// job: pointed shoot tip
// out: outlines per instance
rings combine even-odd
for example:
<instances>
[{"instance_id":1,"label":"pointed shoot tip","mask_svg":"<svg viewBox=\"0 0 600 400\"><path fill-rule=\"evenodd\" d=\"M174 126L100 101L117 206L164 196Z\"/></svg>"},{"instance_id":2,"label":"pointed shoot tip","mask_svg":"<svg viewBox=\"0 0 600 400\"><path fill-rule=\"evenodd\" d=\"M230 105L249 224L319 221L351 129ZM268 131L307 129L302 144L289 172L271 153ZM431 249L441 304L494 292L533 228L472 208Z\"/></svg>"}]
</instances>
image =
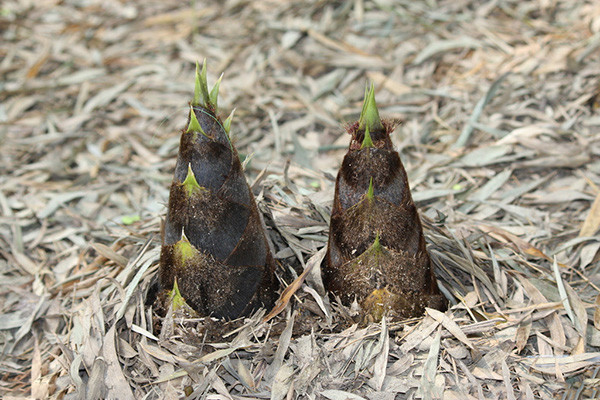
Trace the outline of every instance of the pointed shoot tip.
<instances>
[{"instance_id":1,"label":"pointed shoot tip","mask_svg":"<svg viewBox=\"0 0 600 400\"><path fill-rule=\"evenodd\" d=\"M198 183L191 167L191 162L188 166L188 171L185 180L181 183L189 197L203 189ZM186 239L184 234L182 239L184 238L187 242L187 237Z\"/></svg>"},{"instance_id":2,"label":"pointed shoot tip","mask_svg":"<svg viewBox=\"0 0 600 400\"><path fill-rule=\"evenodd\" d=\"M223 77L223 72L215 83L212 90L211 91L209 96L209 100L211 104L214 108L214 112L217 113L218 107L217 108L218 96L221 81Z\"/></svg>"},{"instance_id":3,"label":"pointed shoot tip","mask_svg":"<svg viewBox=\"0 0 600 400\"><path fill-rule=\"evenodd\" d=\"M367 198L370 202L371 201L374 199L374 191L373 182L373 178L370 178L370 181L367 193Z\"/></svg>"},{"instance_id":4,"label":"pointed shoot tip","mask_svg":"<svg viewBox=\"0 0 600 400\"><path fill-rule=\"evenodd\" d=\"M212 111L216 114L217 110L217 106L219 89L223 74L219 78L215 83L213 87L209 92L207 81L207 61L205 57L202 64L202 68L197 61L196 64L195 85L194 96L192 104L196 106L202 106Z\"/></svg>"},{"instance_id":5,"label":"pointed shoot tip","mask_svg":"<svg viewBox=\"0 0 600 400\"><path fill-rule=\"evenodd\" d=\"M368 124L367 127L365 129L364 137L363 141L361 145L361 149L364 148L369 148L374 147L374 144L371 137L369 129L369 128Z\"/></svg>"},{"instance_id":6,"label":"pointed shoot tip","mask_svg":"<svg viewBox=\"0 0 600 400\"><path fill-rule=\"evenodd\" d=\"M383 127L378 111L377 106L375 99L375 88L373 83L369 90L365 92L365 96L363 106L360 117L359 122L359 129L368 129L372 132L382 129Z\"/></svg>"},{"instance_id":7,"label":"pointed shoot tip","mask_svg":"<svg viewBox=\"0 0 600 400\"><path fill-rule=\"evenodd\" d=\"M373 250L377 251L381 251L382 250L382 246L380 242L380 238L379 233L378 231L376 234L376 237L372 246Z\"/></svg>"},{"instance_id":8,"label":"pointed shoot tip","mask_svg":"<svg viewBox=\"0 0 600 400\"><path fill-rule=\"evenodd\" d=\"M174 281L173 289L169 292L169 296L171 300L172 304L173 310L177 310L184 306L186 304L185 300L181 294L179 290L177 282L177 278L175 278Z\"/></svg>"},{"instance_id":9,"label":"pointed shoot tip","mask_svg":"<svg viewBox=\"0 0 600 400\"><path fill-rule=\"evenodd\" d=\"M229 136L233 117L236 110L234 108L227 118L223 123L223 127L228 136Z\"/></svg>"},{"instance_id":10,"label":"pointed shoot tip","mask_svg":"<svg viewBox=\"0 0 600 400\"><path fill-rule=\"evenodd\" d=\"M202 105L200 104L208 105L210 100L208 91L207 78L207 64L206 57L203 61L202 67L199 74L197 72L198 88L198 97L196 105Z\"/></svg>"},{"instance_id":11,"label":"pointed shoot tip","mask_svg":"<svg viewBox=\"0 0 600 400\"><path fill-rule=\"evenodd\" d=\"M208 136L204 131L201 126L198 120L194 111L194 107L193 104L190 110L190 120L186 133L201 132L204 136L208 137Z\"/></svg>"},{"instance_id":12,"label":"pointed shoot tip","mask_svg":"<svg viewBox=\"0 0 600 400\"><path fill-rule=\"evenodd\" d=\"M195 77L194 94L194 95L192 103L194 105L200 105L201 103L201 91L202 93L201 84L201 80L200 67L198 61L196 61Z\"/></svg>"},{"instance_id":13,"label":"pointed shoot tip","mask_svg":"<svg viewBox=\"0 0 600 400\"><path fill-rule=\"evenodd\" d=\"M182 263L184 263L195 256L196 251L185 235L183 234L181 239L175 244L176 254L178 254Z\"/></svg>"}]
</instances>

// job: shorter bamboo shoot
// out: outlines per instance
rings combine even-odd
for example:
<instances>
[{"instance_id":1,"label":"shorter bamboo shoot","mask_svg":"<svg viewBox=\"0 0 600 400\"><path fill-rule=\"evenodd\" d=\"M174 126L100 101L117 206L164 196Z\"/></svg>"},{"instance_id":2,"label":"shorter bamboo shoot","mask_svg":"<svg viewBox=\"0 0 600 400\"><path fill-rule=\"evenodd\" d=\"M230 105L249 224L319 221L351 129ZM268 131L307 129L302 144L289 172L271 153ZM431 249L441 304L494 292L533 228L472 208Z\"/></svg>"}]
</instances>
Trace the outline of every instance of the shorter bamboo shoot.
<instances>
[{"instance_id":1,"label":"shorter bamboo shoot","mask_svg":"<svg viewBox=\"0 0 600 400\"><path fill-rule=\"evenodd\" d=\"M390 135L394 128L393 124L380 119L372 87L365 94L364 104L359 121L350 126L351 141L337 176L334 201L332 211L328 247L323 275L325 284L329 290L340 297L343 303L348 305L356 299L361 306L367 320L379 320L385 315L407 318L421 315L427 306L445 311L447 302L438 289L427 250L419 216L411 195L405 170L397 152L393 148Z\"/></svg>"}]
</instances>

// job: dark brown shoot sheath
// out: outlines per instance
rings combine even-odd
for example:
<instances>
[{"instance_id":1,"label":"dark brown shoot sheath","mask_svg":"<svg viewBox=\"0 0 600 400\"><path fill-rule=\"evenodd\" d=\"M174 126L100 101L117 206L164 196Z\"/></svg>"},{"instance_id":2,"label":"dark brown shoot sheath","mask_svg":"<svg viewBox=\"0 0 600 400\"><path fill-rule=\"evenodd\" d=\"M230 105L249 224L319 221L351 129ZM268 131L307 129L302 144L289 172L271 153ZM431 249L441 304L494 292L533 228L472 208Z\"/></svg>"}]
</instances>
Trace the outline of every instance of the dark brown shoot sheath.
<instances>
[{"instance_id":1,"label":"dark brown shoot sheath","mask_svg":"<svg viewBox=\"0 0 600 400\"><path fill-rule=\"evenodd\" d=\"M374 89L365 95L365 105L360 120L348 129L352 136L349 148L338 174L332 211L328 249L323 275L326 287L348 305L356 299L361 306L366 320L380 320L383 315L405 318L422 315L426 306L445 311L447 302L440 292L433 274L419 216L410 192L406 173L398 154L393 148L390 136L393 126L380 120L374 98Z\"/></svg>"},{"instance_id":2,"label":"dark brown shoot sheath","mask_svg":"<svg viewBox=\"0 0 600 400\"><path fill-rule=\"evenodd\" d=\"M173 182L171 186L167 215L163 231L159 275L159 282L162 290L172 290L176 278L180 293L187 303L201 315L209 315L231 319L248 314L260 306L271 307L276 296L276 284L274 276L274 261L272 257L254 198L245 179L237 152L229 140L228 134L230 119L223 123L217 114L218 83L210 94L206 88L206 72L204 67L201 74L197 74L196 93L191 108L187 129L182 133Z\"/></svg>"}]
</instances>

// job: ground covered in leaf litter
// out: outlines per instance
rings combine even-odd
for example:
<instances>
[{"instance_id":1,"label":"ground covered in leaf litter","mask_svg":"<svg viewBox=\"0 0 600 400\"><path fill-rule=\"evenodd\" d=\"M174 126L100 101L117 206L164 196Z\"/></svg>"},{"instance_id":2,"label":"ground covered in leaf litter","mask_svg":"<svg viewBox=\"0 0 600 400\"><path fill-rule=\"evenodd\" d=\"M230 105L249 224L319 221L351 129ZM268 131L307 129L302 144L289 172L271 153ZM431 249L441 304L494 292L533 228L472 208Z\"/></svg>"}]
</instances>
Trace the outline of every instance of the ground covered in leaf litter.
<instances>
[{"instance_id":1,"label":"ground covered in leaf litter","mask_svg":"<svg viewBox=\"0 0 600 400\"><path fill-rule=\"evenodd\" d=\"M283 2L267 1L189 2L176 7L156 2L7 1L1 3L0 180L0 343L0 392L3 398L185 398L470 399L583 399L597 396L600 343L598 227L600 223L600 86L600 4L592 0L426 1ZM267 224L279 263L278 276L288 284L307 266L315 265L287 308L269 323L261 323L261 315L231 324L174 318L156 322L144 298L157 269L160 219L164 214L179 138L193 90L194 62L208 58L210 83L225 71L220 104L224 112L237 108L231 130ZM335 175L349 139L340 125L358 117L366 80L375 82L381 115L403 121L393 137L408 172L415 199L425 219L425 230L441 287L453 306L446 314L430 310L423 318L361 326L350 324L352 311L326 301L316 278L326 236ZM209 334L212 326L230 332L217 339Z\"/></svg>"}]
</instances>

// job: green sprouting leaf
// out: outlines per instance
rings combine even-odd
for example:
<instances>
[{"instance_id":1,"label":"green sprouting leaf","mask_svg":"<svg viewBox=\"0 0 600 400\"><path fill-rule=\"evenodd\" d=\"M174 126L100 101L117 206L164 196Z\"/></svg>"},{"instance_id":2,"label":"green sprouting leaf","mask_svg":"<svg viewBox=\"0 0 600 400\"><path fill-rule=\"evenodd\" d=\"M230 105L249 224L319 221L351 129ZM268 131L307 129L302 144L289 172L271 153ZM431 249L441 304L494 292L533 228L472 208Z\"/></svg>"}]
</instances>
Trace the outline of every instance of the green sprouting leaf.
<instances>
[{"instance_id":1,"label":"green sprouting leaf","mask_svg":"<svg viewBox=\"0 0 600 400\"><path fill-rule=\"evenodd\" d=\"M232 120L235 112L235 108L223 123L223 127L228 136L229 136L231 127Z\"/></svg>"},{"instance_id":2,"label":"green sprouting leaf","mask_svg":"<svg viewBox=\"0 0 600 400\"><path fill-rule=\"evenodd\" d=\"M223 74L218 79L210 92L208 91L207 76L207 69L206 58L203 62L201 70L198 63L196 63L196 68L195 85L194 96L192 104L196 106L201 106L210 110L215 113L217 112L218 93Z\"/></svg>"},{"instance_id":3,"label":"green sprouting leaf","mask_svg":"<svg viewBox=\"0 0 600 400\"><path fill-rule=\"evenodd\" d=\"M173 288L169 293L169 298L171 299L172 303L173 310L175 311L179 309L185 305L186 303L185 299L182 296L178 288L177 279L178 278L175 278Z\"/></svg>"},{"instance_id":4,"label":"green sprouting leaf","mask_svg":"<svg viewBox=\"0 0 600 400\"><path fill-rule=\"evenodd\" d=\"M374 196L373 178L371 176L370 180L369 187L366 195L368 200L371 201L373 200Z\"/></svg>"},{"instance_id":5,"label":"green sprouting leaf","mask_svg":"<svg viewBox=\"0 0 600 400\"><path fill-rule=\"evenodd\" d=\"M209 96L210 102L214 109L215 114L217 113L218 107L217 109L218 95L219 89L221 81L223 77L223 74L221 74L212 89Z\"/></svg>"},{"instance_id":6,"label":"green sprouting leaf","mask_svg":"<svg viewBox=\"0 0 600 400\"><path fill-rule=\"evenodd\" d=\"M199 65L196 61L195 82L194 95L192 103L194 105L201 105L202 89L201 75Z\"/></svg>"},{"instance_id":7,"label":"green sprouting leaf","mask_svg":"<svg viewBox=\"0 0 600 400\"><path fill-rule=\"evenodd\" d=\"M378 253L382 251L383 247L380 242L379 232L378 234L377 232L373 245L372 244L371 249L374 253Z\"/></svg>"},{"instance_id":8,"label":"green sprouting leaf","mask_svg":"<svg viewBox=\"0 0 600 400\"><path fill-rule=\"evenodd\" d=\"M368 129L373 132L383 129L383 125L380 118L378 111L377 106L375 99L375 91L374 84L372 84L369 90L365 92L365 96L363 106L359 120L359 129Z\"/></svg>"},{"instance_id":9,"label":"green sprouting leaf","mask_svg":"<svg viewBox=\"0 0 600 400\"><path fill-rule=\"evenodd\" d=\"M190 164L188 166L188 172L185 179L182 184L188 196L189 197L205 189L198 184Z\"/></svg>"},{"instance_id":10,"label":"green sprouting leaf","mask_svg":"<svg viewBox=\"0 0 600 400\"><path fill-rule=\"evenodd\" d=\"M364 148L369 148L374 147L374 146L370 133L368 125L367 126L365 129L364 137L363 141L361 145L361 149Z\"/></svg>"},{"instance_id":11,"label":"green sprouting leaf","mask_svg":"<svg viewBox=\"0 0 600 400\"><path fill-rule=\"evenodd\" d=\"M190 110L190 122L186 131L186 133L192 133L199 132L203 134L204 136L208 137L208 136L203 130L195 114L193 106L192 106Z\"/></svg>"},{"instance_id":12,"label":"green sprouting leaf","mask_svg":"<svg viewBox=\"0 0 600 400\"><path fill-rule=\"evenodd\" d=\"M204 104L204 105L208 105L210 101L209 92L208 94L207 75L207 68L206 59L204 59L201 72L200 73L200 93L202 97Z\"/></svg>"},{"instance_id":13,"label":"green sprouting leaf","mask_svg":"<svg viewBox=\"0 0 600 400\"><path fill-rule=\"evenodd\" d=\"M182 262L185 262L190 259L194 257L197 251L192 245L189 241L184 233L182 233L182 238L174 245L175 249L175 254L178 254Z\"/></svg>"}]
</instances>

